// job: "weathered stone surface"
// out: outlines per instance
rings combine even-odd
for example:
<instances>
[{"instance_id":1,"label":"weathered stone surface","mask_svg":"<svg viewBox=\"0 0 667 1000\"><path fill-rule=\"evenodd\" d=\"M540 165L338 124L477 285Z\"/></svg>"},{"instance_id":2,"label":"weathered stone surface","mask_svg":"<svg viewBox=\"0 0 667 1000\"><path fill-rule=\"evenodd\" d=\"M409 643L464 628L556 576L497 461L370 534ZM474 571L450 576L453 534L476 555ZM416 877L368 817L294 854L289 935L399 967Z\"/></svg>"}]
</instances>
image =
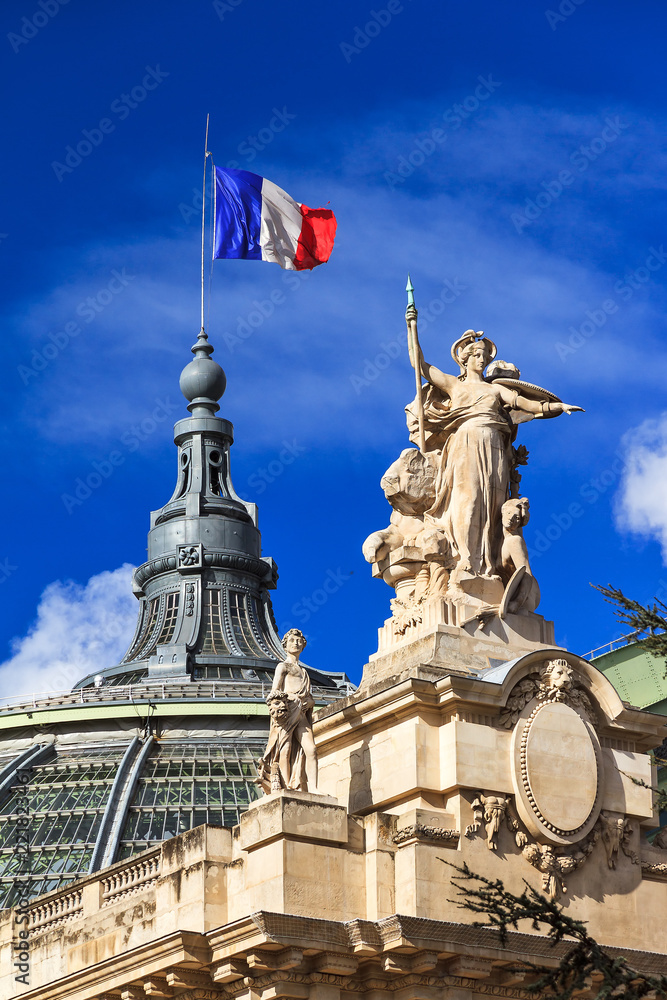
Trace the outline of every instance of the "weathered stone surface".
<instances>
[{"instance_id":1,"label":"weathered stone surface","mask_svg":"<svg viewBox=\"0 0 667 1000\"><path fill-rule=\"evenodd\" d=\"M496 354L496 345L482 334L469 329L452 346L451 354L461 373L453 376L426 362L419 346L416 310L412 302L406 314L410 360L417 374L417 398L405 408L410 439L418 448L405 449L384 475L380 483L393 510L388 527L369 536L363 547L364 556L373 566L373 574L396 589L389 626L396 636L402 636L424 623L424 602L443 597L452 609L467 608L482 621L509 614L531 616L539 604L540 591L531 569L521 529L528 523L528 500L519 497L519 467L527 463L528 453L524 445L514 446L517 427L526 420L556 416L582 409L562 402L553 393L520 380L517 367L502 361L486 369Z\"/></svg>"},{"instance_id":2,"label":"weathered stone surface","mask_svg":"<svg viewBox=\"0 0 667 1000\"><path fill-rule=\"evenodd\" d=\"M281 790L253 803L235 830L200 827L145 853L41 898L33 906L30 990L16 988L11 969L11 942L18 928L11 913L0 914L1 996L25 994L32 1000L86 1000L140 990L144 996L191 990L200 997L323 1000L371 991L385 1000L395 995L441 1000L461 991L515 999L517 981L505 970L524 961L555 961L541 934L511 934L509 948L502 948L492 932L471 927L475 915L456 907L448 858L520 891L525 881L555 894L565 889L569 914L586 921L590 932L610 949L635 949L634 964L651 970L667 963L663 933L667 912L665 851L642 845L641 831L654 825L651 791L631 779L653 783L648 749L661 743L665 720L624 706L605 677L580 658L556 649L537 648L479 675L470 671L382 682L321 713L314 725L320 764L320 794ZM527 774L544 818L566 826L578 823L591 805L593 757L599 766L599 815L583 839L562 843L546 828L536 833L522 818L516 791L513 750L533 712L539 724L527 738ZM564 762L560 776L552 760Z\"/></svg>"},{"instance_id":3,"label":"weathered stone surface","mask_svg":"<svg viewBox=\"0 0 667 1000\"><path fill-rule=\"evenodd\" d=\"M584 721L573 709L562 703L546 704L536 715L525 744L525 760L523 770L527 783L527 788L534 800L534 806L547 822L570 833L583 826L593 810L596 801L599 779L596 751Z\"/></svg>"}]
</instances>

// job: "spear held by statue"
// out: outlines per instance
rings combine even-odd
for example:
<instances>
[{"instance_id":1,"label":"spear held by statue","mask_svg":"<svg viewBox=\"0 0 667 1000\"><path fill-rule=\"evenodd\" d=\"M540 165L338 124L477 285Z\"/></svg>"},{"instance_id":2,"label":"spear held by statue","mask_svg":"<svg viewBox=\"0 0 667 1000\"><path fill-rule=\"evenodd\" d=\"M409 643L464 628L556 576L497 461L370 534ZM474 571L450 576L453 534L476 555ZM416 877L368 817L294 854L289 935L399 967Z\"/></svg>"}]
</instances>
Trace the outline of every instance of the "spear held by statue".
<instances>
[{"instance_id":1,"label":"spear held by statue","mask_svg":"<svg viewBox=\"0 0 667 1000\"><path fill-rule=\"evenodd\" d=\"M416 395L418 426L418 442L421 453L425 455L425 442L422 377L420 367L420 352L417 325L417 311L414 299L414 289L409 274L406 289L408 296L408 302L406 312L409 357L415 371Z\"/></svg>"}]
</instances>

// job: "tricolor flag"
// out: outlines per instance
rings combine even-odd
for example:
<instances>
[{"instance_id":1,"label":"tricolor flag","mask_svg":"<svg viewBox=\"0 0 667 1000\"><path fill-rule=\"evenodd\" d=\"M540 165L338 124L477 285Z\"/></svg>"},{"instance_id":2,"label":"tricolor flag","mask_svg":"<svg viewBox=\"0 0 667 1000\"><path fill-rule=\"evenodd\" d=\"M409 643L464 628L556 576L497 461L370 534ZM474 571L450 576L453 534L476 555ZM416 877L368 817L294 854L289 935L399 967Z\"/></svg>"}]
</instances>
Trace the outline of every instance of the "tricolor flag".
<instances>
[{"instance_id":1,"label":"tricolor flag","mask_svg":"<svg viewBox=\"0 0 667 1000\"><path fill-rule=\"evenodd\" d=\"M298 270L311 269L328 260L333 247L337 221L331 209L312 209L295 201L283 190L267 179L246 170L215 168L216 197L214 247L213 259L238 259L261 260L278 263L283 269Z\"/></svg>"}]
</instances>

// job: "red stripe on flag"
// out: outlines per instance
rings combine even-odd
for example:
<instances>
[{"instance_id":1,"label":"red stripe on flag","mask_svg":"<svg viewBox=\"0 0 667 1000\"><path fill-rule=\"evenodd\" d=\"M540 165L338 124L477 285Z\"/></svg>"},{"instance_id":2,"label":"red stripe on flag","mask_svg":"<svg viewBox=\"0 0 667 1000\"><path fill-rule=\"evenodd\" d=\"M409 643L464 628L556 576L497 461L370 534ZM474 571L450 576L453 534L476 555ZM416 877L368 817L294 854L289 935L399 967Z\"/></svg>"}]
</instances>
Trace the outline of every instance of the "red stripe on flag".
<instances>
[{"instance_id":1,"label":"red stripe on flag","mask_svg":"<svg viewBox=\"0 0 667 1000\"><path fill-rule=\"evenodd\" d=\"M321 208L312 209L302 204L300 208L303 218L301 231L294 260L295 270L311 269L328 260L333 248L337 224L334 214L331 210Z\"/></svg>"}]
</instances>

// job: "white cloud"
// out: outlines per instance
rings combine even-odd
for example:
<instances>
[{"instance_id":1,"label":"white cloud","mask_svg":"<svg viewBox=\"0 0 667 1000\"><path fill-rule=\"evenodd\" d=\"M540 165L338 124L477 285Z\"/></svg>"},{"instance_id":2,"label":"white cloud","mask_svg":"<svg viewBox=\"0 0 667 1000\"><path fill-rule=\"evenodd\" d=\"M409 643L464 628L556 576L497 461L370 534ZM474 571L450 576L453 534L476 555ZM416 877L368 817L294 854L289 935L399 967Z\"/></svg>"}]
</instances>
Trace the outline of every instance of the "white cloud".
<instances>
[{"instance_id":1,"label":"white cloud","mask_svg":"<svg viewBox=\"0 0 667 1000\"><path fill-rule=\"evenodd\" d=\"M12 640L12 657L0 665L0 697L9 697L40 692L68 690L85 675L117 664L129 645L136 621L137 603L131 591L131 577L134 567L127 563L113 571L104 571L90 578L85 587L70 581L56 581L48 585L41 596L36 620L26 635Z\"/></svg>"},{"instance_id":2,"label":"white cloud","mask_svg":"<svg viewBox=\"0 0 667 1000\"><path fill-rule=\"evenodd\" d=\"M616 517L617 525L621 530L630 531L658 541L662 546L663 560L667 565L667 411L657 419L650 419L625 434L622 440L622 447L625 453L625 467L617 501Z\"/></svg>"}]
</instances>

